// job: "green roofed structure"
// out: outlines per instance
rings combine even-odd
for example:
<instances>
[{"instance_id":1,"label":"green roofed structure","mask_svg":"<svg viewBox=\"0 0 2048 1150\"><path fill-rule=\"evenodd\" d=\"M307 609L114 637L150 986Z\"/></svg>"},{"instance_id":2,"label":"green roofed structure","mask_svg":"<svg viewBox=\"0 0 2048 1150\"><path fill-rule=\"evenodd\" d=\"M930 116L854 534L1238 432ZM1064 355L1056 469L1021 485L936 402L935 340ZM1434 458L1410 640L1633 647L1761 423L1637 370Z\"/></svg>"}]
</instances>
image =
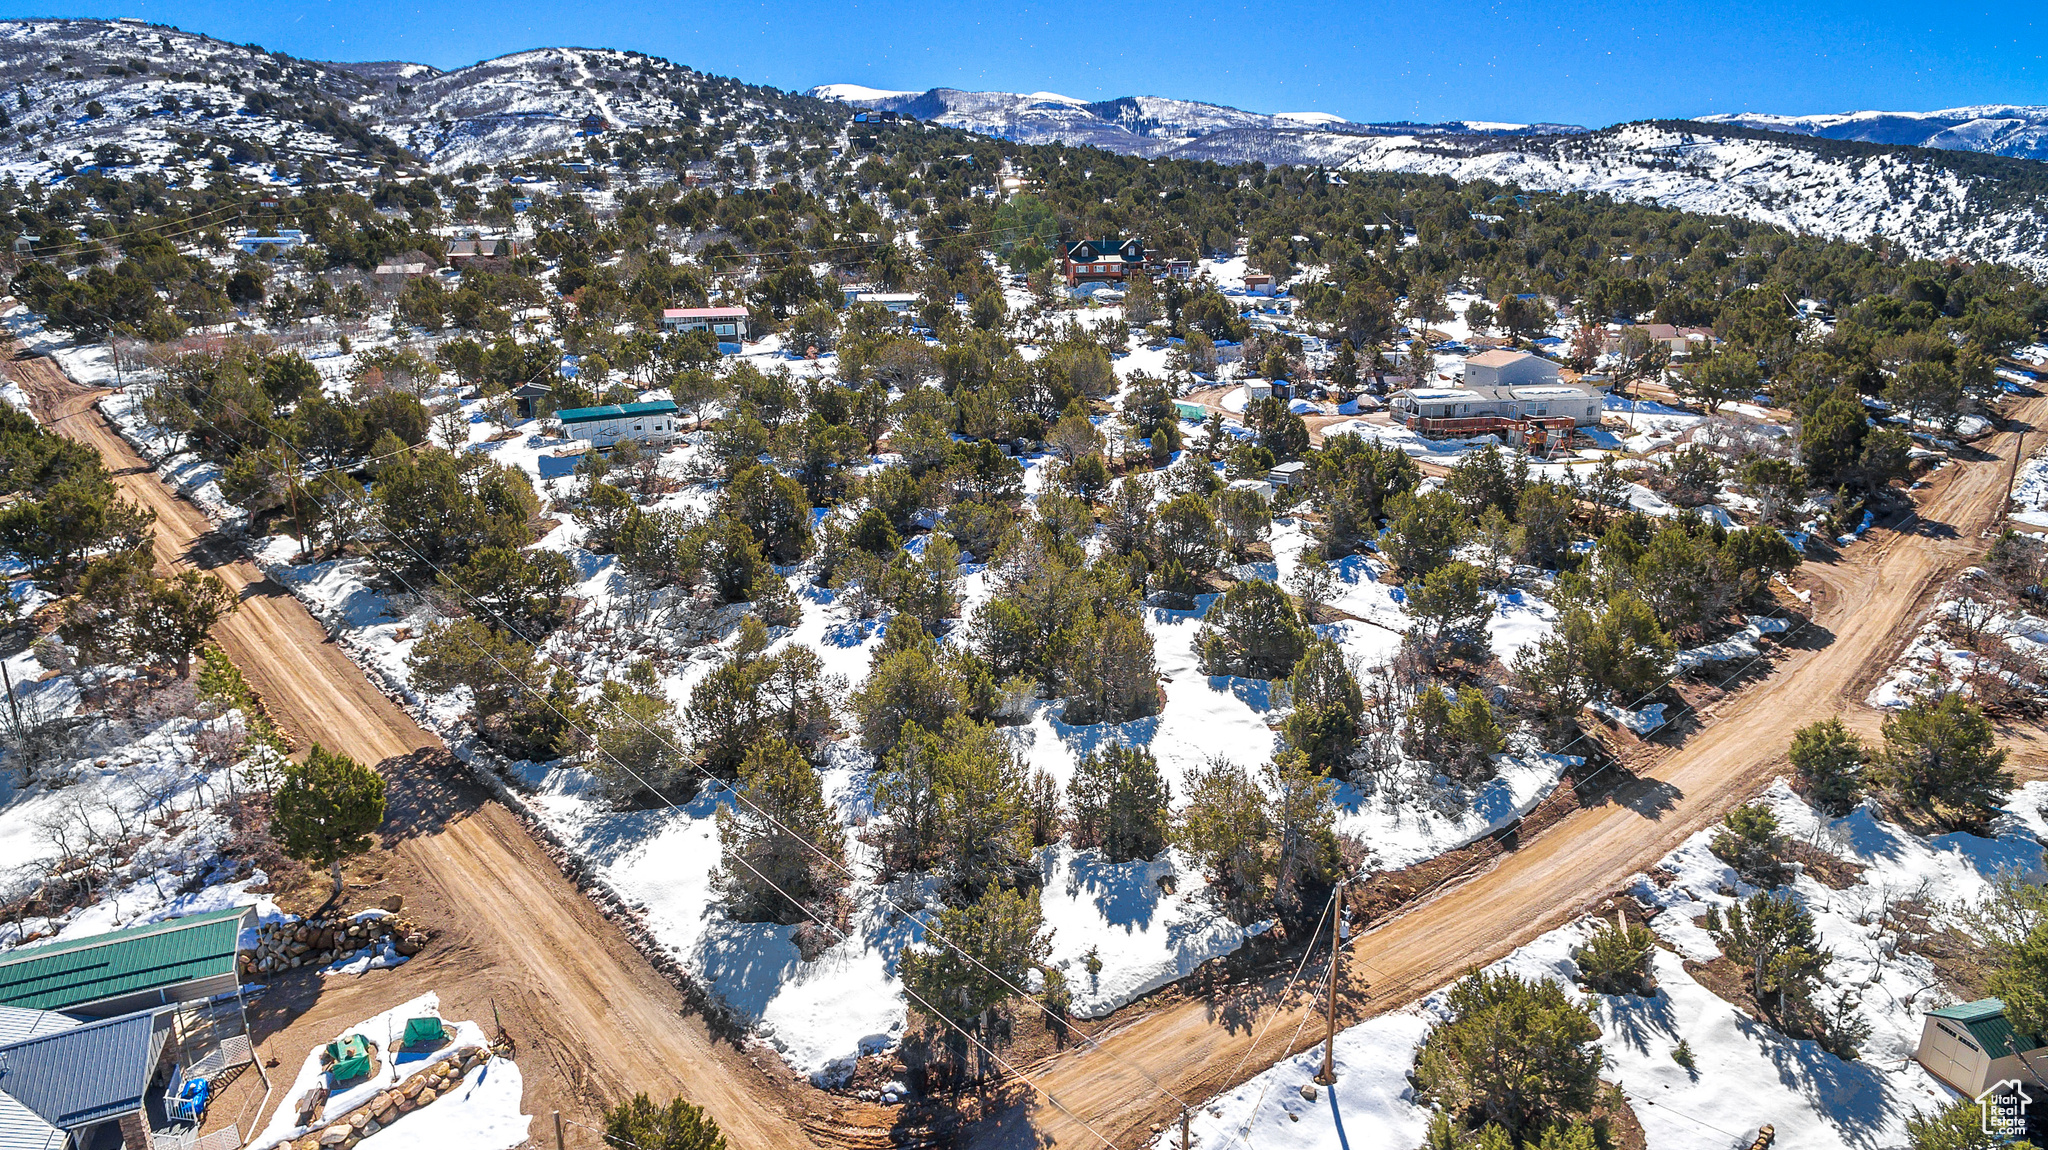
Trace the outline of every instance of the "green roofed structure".
<instances>
[{"instance_id":1,"label":"green roofed structure","mask_svg":"<svg viewBox=\"0 0 2048 1150\"><path fill-rule=\"evenodd\" d=\"M37 1010L53 1010L86 1017L107 1018L157 1006L209 999L238 990L237 950L242 929L254 926L254 907L238 907L75 939L29 946L0 956L0 1006Z\"/></svg>"},{"instance_id":2,"label":"green roofed structure","mask_svg":"<svg viewBox=\"0 0 2048 1150\"><path fill-rule=\"evenodd\" d=\"M605 451L625 438L655 445L671 443L680 430L676 404L668 399L628 404L559 409L553 416L568 435L587 440L595 448Z\"/></svg>"},{"instance_id":3,"label":"green roofed structure","mask_svg":"<svg viewBox=\"0 0 2048 1150\"><path fill-rule=\"evenodd\" d=\"M1990 998L1929 1011L1915 1057L1932 1075L1964 1094L1974 1098L2002 1081L2039 1082L2038 1069L2048 1065L2048 1051L2040 1037L2018 1033L2007 1018L2002 1000Z\"/></svg>"}]
</instances>

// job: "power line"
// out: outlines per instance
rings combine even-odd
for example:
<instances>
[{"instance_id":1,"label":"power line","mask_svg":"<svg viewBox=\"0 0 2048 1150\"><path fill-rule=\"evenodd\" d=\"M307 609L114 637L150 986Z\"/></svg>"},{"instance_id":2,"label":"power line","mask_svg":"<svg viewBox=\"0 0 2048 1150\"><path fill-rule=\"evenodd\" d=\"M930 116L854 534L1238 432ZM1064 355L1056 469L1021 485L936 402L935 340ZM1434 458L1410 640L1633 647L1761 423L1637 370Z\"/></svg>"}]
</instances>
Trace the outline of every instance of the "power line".
<instances>
[{"instance_id":1,"label":"power line","mask_svg":"<svg viewBox=\"0 0 2048 1150\"><path fill-rule=\"evenodd\" d=\"M477 598L472 591L448 575L444 568L428 560L422 555L408 541L394 537L393 541L398 543L408 551L425 566L436 572L454 588L460 592L479 608L505 626L507 630L537 650L539 645L526 637L519 629ZM766 822L791 839L802 844L809 850L840 871L850 879L856 878L852 871L805 838L796 834L779 821L769 815L739 789L728 789L737 802L744 803ZM509 668L493 654L471 641L471 645L481 654L483 654L506 675L508 680L532 696L539 698L571 728L588 739L589 733L567 716L563 715L547 698L546 694L537 690ZM1029 1001L1037 1002L1028 993L982 963L936 930L934 926L926 925L926 936L934 938L995 979L1014 994ZM1161 1083L1142 1067L1130 1062L1107 1047L1102 1046L1095 1038L1081 1031L1081 1037L1092 1046L1107 1052L1119 1061L1131 1065L1157 1089L1162 1093L1186 1105L1185 1100ZM810 909L768 880L757 871L743 859L739 860L780 895L789 900L807 915L824 927L843 937L844 933L820 919ZM607 754L613 763L618 766L672 809L680 809L679 805L669 798L658 789L648 784L644 778L613 756ZM620 712L631 722L644 732L653 736L669 749L681 755L681 750L661 732L648 726L641 720L620 708ZM421 594L402 574L384 562L373 547L367 552L367 556L371 561L384 569L415 595ZM1672 675L1656 687L1642 695L1636 702L1638 707L1685 673L1681 671ZM1742 662L1735 671L1721 681L1723 686L1765 656L1760 649L1757 654ZM198 417L219 431L231 441L246 444L202 412L195 412ZM1561 754L1589 738L1590 734L1582 732L1580 736L1550 754ZM1604 765L1592 774L1574 782L1575 789L1580 785L1591 781L1609 769L1610 765ZM1009 1064L978 1041L969 1036L971 1041L990 1055L999 1064L1010 1070ZM685 761L691 761L698 771L711 781L722 783L705 768L685 755ZM1811 619L1799 620L1794 627L1788 628L1786 634L1788 638L1799 629L1811 625ZM906 909L897 904L884 893L883 900L909 917L913 917ZM360 541L360 533L368 529L368 524L366 520L364 525L350 535L351 541ZM359 490L351 497L344 488L343 495L353 501L367 499ZM1503 828L1487 837L1498 839L1512 832L1507 828ZM295 454L299 454L302 462L306 462L295 446L287 442L283 445ZM930 1010L929 1004L918 998L919 1005L937 1017L944 1018ZM331 477L333 469L313 472L312 477L324 475ZM1068 1112L1047 1092L1046 1097L1071 1117L1071 1112ZM1689 712L1697 713L1695 708L1688 704L1682 709L1681 714ZM1050 1017L1053 1013L1041 1003L1036 1004ZM240 411L237 407L233 413L246 417L248 413ZM906 994L913 998L918 997L905 986ZM1433 885L1432 889L1450 880L1446 878ZM1668 719L1660 726L1668 726L1674 719ZM1303 962L1305 966L1308 951L1304 951ZM1043 1089L1032 1083L1034 1087L1044 1093ZM1241 1072L1243 1059L1241 1059L1239 1068ZM1250 1058L1248 1052L1244 1059ZM1309 946L1313 949L1313 940ZM1081 1121L1077 1116L1075 1121ZM595 739L591 742L595 745Z\"/></svg>"},{"instance_id":2,"label":"power line","mask_svg":"<svg viewBox=\"0 0 2048 1150\"><path fill-rule=\"evenodd\" d=\"M742 789L731 787L689 756L658 729L650 726L622 706L615 703L615 710L645 733L653 737L683 760L688 761L709 781L725 786L725 791L786 837L799 843L853 881L859 879L852 870L762 809ZM672 810L683 811L682 807L628 765L603 749L591 732L555 706L547 694L526 681L495 654L464 634L463 639L477 653L483 656L523 692L539 700L567 726ZM934 923L926 922L923 926L925 936L937 940L1020 998L1034 1005L1049 1018L1059 1022L1066 1021L1033 995L988 966L940 931ZM489 614L514 635L538 652L539 646L442 567L430 560L404 539L392 535L392 539L478 608ZM844 939L845 932L819 918L803 903L766 878L740 855L736 859L759 879L824 928ZM412 584L398 568L386 564L372 547L365 555L419 599L425 601L424 593ZM194 414L229 440L246 448L252 446L224 428L195 406ZM1133 1067L1157 1089L1185 1105L1185 1101L1142 1067L1132 1063ZM882 891L882 900L906 918L915 919L917 914ZM309 463L295 445L280 437L277 443L299 457L302 463ZM333 487L332 475L338 469L330 468L306 473L309 478L327 477ZM367 497L359 490L352 494L344 486L339 493L351 501L367 501ZM1076 1030L1082 1039L1092 1046L1106 1050L1092 1035ZM360 534L368 529L368 516L352 535L352 541L360 541ZM920 1007L953 1026L919 997ZM246 418L250 414L228 401L233 412ZM1010 1065L984 1046L984 1050L1001 1065ZM914 998L918 998L906 983L903 991ZM201 403L210 397L213 390L210 386Z\"/></svg>"}]
</instances>

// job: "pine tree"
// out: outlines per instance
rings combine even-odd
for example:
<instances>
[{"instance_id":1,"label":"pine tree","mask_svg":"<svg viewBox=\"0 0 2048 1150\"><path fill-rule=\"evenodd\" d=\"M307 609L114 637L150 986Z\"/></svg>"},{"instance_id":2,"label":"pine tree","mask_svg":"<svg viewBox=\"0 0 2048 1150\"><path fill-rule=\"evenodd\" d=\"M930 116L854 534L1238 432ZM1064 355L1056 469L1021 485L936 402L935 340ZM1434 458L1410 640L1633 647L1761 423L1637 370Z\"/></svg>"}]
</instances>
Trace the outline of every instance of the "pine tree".
<instances>
[{"instance_id":1,"label":"pine tree","mask_svg":"<svg viewBox=\"0 0 2048 1150\"><path fill-rule=\"evenodd\" d=\"M327 750L316 742L303 762L287 766L273 796L272 835L287 853L313 865L330 865L334 897L342 893L342 860L370 849L370 836L385 820L385 781L374 769L361 765L348 756Z\"/></svg>"},{"instance_id":2,"label":"pine tree","mask_svg":"<svg viewBox=\"0 0 2048 1150\"><path fill-rule=\"evenodd\" d=\"M1782 884L1787 876L1783 855L1786 843L1774 814L1762 803L1748 803L1732 809L1724 819L1723 826L1711 840L1710 849L1715 856L1735 870L1742 880L1754 886L1769 888Z\"/></svg>"},{"instance_id":3,"label":"pine tree","mask_svg":"<svg viewBox=\"0 0 2048 1150\"><path fill-rule=\"evenodd\" d=\"M1421 495L1400 493L1387 502L1387 511L1391 519L1381 547L1409 577L1421 577L1449 562L1452 554L1469 533L1469 523L1456 498L1447 490L1441 488Z\"/></svg>"},{"instance_id":4,"label":"pine tree","mask_svg":"<svg viewBox=\"0 0 2048 1150\"><path fill-rule=\"evenodd\" d=\"M1656 949L1656 936L1648 928L1639 924L1618 922L1601 924L1583 945L1574 949L1571 958L1579 969L1580 981L1597 992L1611 995L1647 993L1650 960Z\"/></svg>"},{"instance_id":5,"label":"pine tree","mask_svg":"<svg viewBox=\"0 0 2048 1150\"><path fill-rule=\"evenodd\" d=\"M1212 606L1195 641L1205 674L1277 679L1290 674L1313 634L1301 623L1291 600L1275 585L1265 580L1249 580L1237 583Z\"/></svg>"},{"instance_id":6,"label":"pine tree","mask_svg":"<svg viewBox=\"0 0 2048 1150\"><path fill-rule=\"evenodd\" d=\"M1297 663L1288 681L1292 709L1282 729L1289 746L1304 753L1315 769L1329 775L1345 768L1356 742L1365 707L1360 689L1336 642L1320 638L1312 643Z\"/></svg>"},{"instance_id":7,"label":"pine tree","mask_svg":"<svg viewBox=\"0 0 2048 1150\"><path fill-rule=\"evenodd\" d=\"M884 756L892 749L905 727L912 725L934 732L943 728L949 718L965 713L968 701L965 685L948 656L913 617L898 616L889 623L883 647L876 653L870 673L850 699L850 707L858 719L863 744L873 755Z\"/></svg>"},{"instance_id":8,"label":"pine tree","mask_svg":"<svg viewBox=\"0 0 2048 1150\"><path fill-rule=\"evenodd\" d=\"M678 1096L665 1106L656 1106L646 1093L638 1093L629 1102L605 1109L603 1133L608 1145L649 1150L727 1150L727 1143L717 1123L699 1107Z\"/></svg>"},{"instance_id":9,"label":"pine tree","mask_svg":"<svg viewBox=\"0 0 2048 1150\"><path fill-rule=\"evenodd\" d=\"M1153 536L1161 564L1177 563L1192 576L1199 576L1215 569L1218 563L1222 541L1215 516L1207 500L1199 495L1189 492L1175 496L1157 509L1153 519Z\"/></svg>"},{"instance_id":10,"label":"pine tree","mask_svg":"<svg viewBox=\"0 0 2048 1150\"><path fill-rule=\"evenodd\" d=\"M1535 1134L1549 1123L1589 1112L1598 1097L1602 1054L1593 1044L1600 1032L1587 1008L1571 1000L1559 983L1543 978L1529 980L1510 972L1492 974L1474 970L1448 991L1449 1018L1431 1031L1418 1054L1414 1075L1424 1094L1447 1111L1474 1124L1496 1124L1512 1141Z\"/></svg>"},{"instance_id":11,"label":"pine tree","mask_svg":"<svg viewBox=\"0 0 2048 1150\"><path fill-rule=\"evenodd\" d=\"M1168 809L1170 789L1159 773L1155 758L1145 749L1115 745L1087 756L1078 763L1066 789L1072 817L1072 834L1076 848L1100 850L1106 862L1115 863L1154 858L1165 846L1169 828Z\"/></svg>"},{"instance_id":12,"label":"pine tree","mask_svg":"<svg viewBox=\"0 0 2048 1150\"><path fill-rule=\"evenodd\" d=\"M1917 1112L1906 1121L1910 1150L2034 1150L2030 1142L2013 1143L1984 1131L1982 1105L1972 1098L1961 1098L1942 1110L1931 1112Z\"/></svg>"},{"instance_id":13,"label":"pine tree","mask_svg":"<svg viewBox=\"0 0 2048 1150\"><path fill-rule=\"evenodd\" d=\"M1272 829L1273 903L1292 931L1307 927L1315 918L1322 894L1337 876L1338 854L1334 830L1334 783L1315 770L1304 754L1292 750L1280 753L1266 768L1265 781L1270 800L1268 821Z\"/></svg>"},{"instance_id":14,"label":"pine tree","mask_svg":"<svg viewBox=\"0 0 2048 1150\"><path fill-rule=\"evenodd\" d=\"M1814 722L1794 733L1788 756L1795 773L1794 786L1805 798L1827 813L1841 815L1856 803L1861 793L1860 773L1868 753L1860 738L1848 731L1837 718Z\"/></svg>"},{"instance_id":15,"label":"pine tree","mask_svg":"<svg viewBox=\"0 0 2048 1150\"><path fill-rule=\"evenodd\" d=\"M831 922L830 900L846 883L845 872L832 864L844 861L843 837L836 813L825 799L817 774L796 747L778 737L752 747L740 768L739 789L745 801L719 809L718 822L724 862L718 879L736 919L794 924L816 917Z\"/></svg>"},{"instance_id":16,"label":"pine tree","mask_svg":"<svg viewBox=\"0 0 2048 1150\"><path fill-rule=\"evenodd\" d=\"M1485 626L1493 613L1493 602L1485 590L1483 576L1469 563L1453 562L1430 570L1427 574L1413 580L1404 588L1406 611L1411 621L1404 645L1410 646L1430 667L1440 666L1454 657L1484 664L1490 657L1490 640Z\"/></svg>"},{"instance_id":17,"label":"pine tree","mask_svg":"<svg viewBox=\"0 0 2048 1150\"><path fill-rule=\"evenodd\" d=\"M1881 729L1886 744L1863 774L1866 782L1905 804L1942 815L1958 825L1980 823L2015 785L2012 773L2003 770L2007 752L1996 746L1995 730L1979 706L1953 693L1918 697L1886 719Z\"/></svg>"},{"instance_id":18,"label":"pine tree","mask_svg":"<svg viewBox=\"0 0 2048 1150\"><path fill-rule=\"evenodd\" d=\"M1585 632L1572 638L1581 655L1587 678L1605 693L1630 702L1662 684L1675 649L1650 607L1634 594L1624 593L1615 597Z\"/></svg>"},{"instance_id":19,"label":"pine tree","mask_svg":"<svg viewBox=\"0 0 2048 1150\"><path fill-rule=\"evenodd\" d=\"M1006 1003L1028 980L1030 970L1042 963L1049 950L1037 893L992 885L973 904L940 910L923 943L903 951L900 972L913 1006L921 1013L938 1016L979 1039L982 1048L996 1049L1008 1042ZM966 1041L947 1031L942 1038L956 1065L983 1077L997 1067L985 1055L976 1062Z\"/></svg>"},{"instance_id":20,"label":"pine tree","mask_svg":"<svg viewBox=\"0 0 2048 1150\"><path fill-rule=\"evenodd\" d=\"M1486 695L1473 687L1462 687L1453 695L1434 685L1425 688L1409 711L1407 745L1410 754L1431 763L1449 777L1469 786L1491 779L1497 771L1492 757L1505 751L1505 738Z\"/></svg>"},{"instance_id":21,"label":"pine tree","mask_svg":"<svg viewBox=\"0 0 2048 1150\"><path fill-rule=\"evenodd\" d=\"M1266 799L1245 768L1219 758L1189 774L1187 802L1174 825L1174 843L1197 863L1245 922L1255 920L1264 902L1263 884L1270 870L1265 846L1271 831Z\"/></svg>"},{"instance_id":22,"label":"pine tree","mask_svg":"<svg viewBox=\"0 0 2048 1150\"><path fill-rule=\"evenodd\" d=\"M1703 924L1725 955L1744 971L1754 1001L1769 1018L1782 1021L1795 1009L1808 1004L1832 955L1820 946L1812 915L1790 895L1760 891L1722 914L1717 907L1710 907Z\"/></svg>"}]
</instances>

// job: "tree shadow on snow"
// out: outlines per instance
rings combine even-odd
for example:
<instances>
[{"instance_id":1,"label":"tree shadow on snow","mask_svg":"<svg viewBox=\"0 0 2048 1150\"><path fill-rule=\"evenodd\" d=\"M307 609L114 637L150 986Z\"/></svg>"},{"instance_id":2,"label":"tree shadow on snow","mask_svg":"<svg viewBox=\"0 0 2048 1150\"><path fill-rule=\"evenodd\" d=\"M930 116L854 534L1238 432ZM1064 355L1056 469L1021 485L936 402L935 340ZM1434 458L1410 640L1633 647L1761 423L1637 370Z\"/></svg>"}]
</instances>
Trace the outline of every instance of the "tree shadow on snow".
<instances>
[{"instance_id":1,"label":"tree shadow on snow","mask_svg":"<svg viewBox=\"0 0 2048 1150\"><path fill-rule=\"evenodd\" d=\"M1147 860L1114 863L1104 862L1098 852L1091 850L1073 855L1070 865L1071 880L1068 887L1070 893L1088 891L1096 908L1107 924L1129 931L1149 929L1164 894L1157 880L1170 866ZM1044 863L1046 881L1051 882L1054 863L1049 854Z\"/></svg>"},{"instance_id":2,"label":"tree shadow on snow","mask_svg":"<svg viewBox=\"0 0 2048 1150\"><path fill-rule=\"evenodd\" d=\"M1825 1115L1846 1143L1878 1150L1885 1145L1877 1135L1895 1122L1902 1123L1911 1109L1885 1089L1887 1078L1882 1069L1860 1062L1846 1062L1809 1040L1794 1040L1750 1017L1736 1018L1736 1026L1759 1044L1760 1052L1776 1065L1780 1082L1786 1089L1808 1099L1818 1113Z\"/></svg>"}]
</instances>

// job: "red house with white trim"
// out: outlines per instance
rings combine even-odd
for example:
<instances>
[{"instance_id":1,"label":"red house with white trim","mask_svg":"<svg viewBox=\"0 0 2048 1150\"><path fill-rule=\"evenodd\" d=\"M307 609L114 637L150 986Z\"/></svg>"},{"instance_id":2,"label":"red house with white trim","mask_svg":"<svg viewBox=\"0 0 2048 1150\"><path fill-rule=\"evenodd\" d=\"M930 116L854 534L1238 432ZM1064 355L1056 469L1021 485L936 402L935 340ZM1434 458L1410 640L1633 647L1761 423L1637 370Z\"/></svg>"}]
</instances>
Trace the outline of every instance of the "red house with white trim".
<instances>
[{"instance_id":1,"label":"red house with white trim","mask_svg":"<svg viewBox=\"0 0 2048 1150\"><path fill-rule=\"evenodd\" d=\"M1069 288L1087 282L1124 282L1131 276L1143 273L1144 255L1142 244L1138 239L1082 239L1067 245L1063 259L1062 270Z\"/></svg>"},{"instance_id":2,"label":"red house with white trim","mask_svg":"<svg viewBox=\"0 0 2048 1150\"><path fill-rule=\"evenodd\" d=\"M750 335L750 314L748 308L735 306L679 308L665 309L662 316L662 326L665 331L680 333L696 331L709 331L721 342L734 342L748 339Z\"/></svg>"}]
</instances>

